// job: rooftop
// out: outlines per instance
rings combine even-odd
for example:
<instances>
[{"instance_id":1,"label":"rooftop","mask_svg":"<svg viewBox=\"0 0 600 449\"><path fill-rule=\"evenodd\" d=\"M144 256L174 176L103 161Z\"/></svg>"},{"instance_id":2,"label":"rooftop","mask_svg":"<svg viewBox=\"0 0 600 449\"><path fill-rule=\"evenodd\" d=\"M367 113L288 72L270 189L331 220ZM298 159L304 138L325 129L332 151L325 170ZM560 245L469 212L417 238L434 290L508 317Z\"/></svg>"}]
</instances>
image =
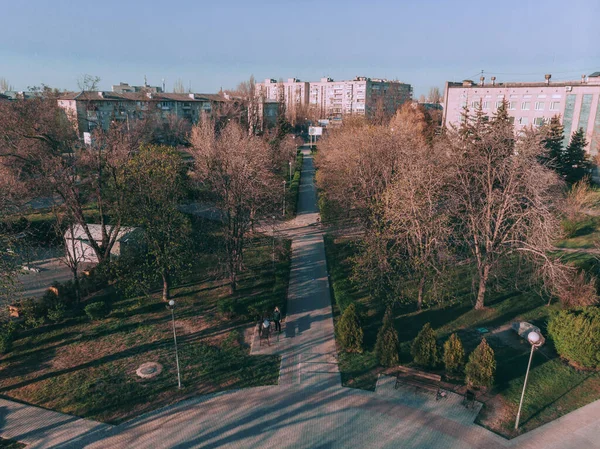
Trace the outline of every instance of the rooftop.
<instances>
[{"instance_id":1,"label":"rooftop","mask_svg":"<svg viewBox=\"0 0 600 449\"><path fill-rule=\"evenodd\" d=\"M59 99L64 100L71 100L94 101L98 100L127 101L176 101L187 102L202 101L223 102L227 101L224 97L217 94L187 93L160 93L130 92L122 93L103 91L85 91L83 92L69 92L60 96Z\"/></svg>"}]
</instances>

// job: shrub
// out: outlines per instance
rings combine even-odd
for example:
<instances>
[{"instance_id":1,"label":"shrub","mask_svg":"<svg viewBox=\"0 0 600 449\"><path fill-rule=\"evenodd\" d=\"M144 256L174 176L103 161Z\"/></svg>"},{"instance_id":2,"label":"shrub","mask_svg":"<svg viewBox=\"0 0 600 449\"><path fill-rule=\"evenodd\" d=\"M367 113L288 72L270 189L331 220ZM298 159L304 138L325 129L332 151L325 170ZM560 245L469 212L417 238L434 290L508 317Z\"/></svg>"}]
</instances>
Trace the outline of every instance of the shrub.
<instances>
[{"instance_id":1,"label":"shrub","mask_svg":"<svg viewBox=\"0 0 600 449\"><path fill-rule=\"evenodd\" d=\"M63 320L66 314L67 309L65 304L61 303L56 303L55 305L51 306L48 310L47 314L47 318L52 322L57 323Z\"/></svg>"},{"instance_id":2,"label":"shrub","mask_svg":"<svg viewBox=\"0 0 600 449\"><path fill-rule=\"evenodd\" d=\"M551 317L548 326L548 332L553 341L559 355L573 364L580 367L598 369L600 368L600 309L597 307L585 307L571 310L562 310L555 314Z\"/></svg>"},{"instance_id":3,"label":"shrub","mask_svg":"<svg viewBox=\"0 0 600 449\"><path fill-rule=\"evenodd\" d=\"M95 302L87 305L84 309L85 313L91 320L98 320L103 318L107 316L109 311L106 303L102 301L98 301L100 302Z\"/></svg>"},{"instance_id":4,"label":"shrub","mask_svg":"<svg viewBox=\"0 0 600 449\"><path fill-rule=\"evenodd\" d=\"M224 298L217 301L217 310L220 314L229 319L236 315L238 311L239 307L237 307L236 301L232 298Z\"/></svg>"},{"instance_id":5,"label":"shrub","mask_svg":"<svg viewBox=\"0 0 600 449\"><path fill-rule=\"evenodd\" d=\"M563 220L561 223L563 234L565 238L569 238L574 237L577 232L579 228L579 223L575 221L571 220Z\"/></svg>"},{"instance_id":6,"label":"shrub","mask_svg":"<svg viewBox=\"0 0 600 449\"><path fill-rule=\"evenodd\" d=\"M494 352L484 337L481 342L474 351L470 354L468 362L465 368L466 378L467 384L476 387L488 387L493 384L496 367Z\"/></svg>"},{"instance_id":7,"label":"shrub","mask_svg":"<svg viewBox=\"0 0 600 449\"><path fill-rule=\"evenodd\" d=\"M450 373L454 373L460 371L464 364L464 359L465 355L463 346L461 341L457 334L453 333L450 337L444 344L444 351L443 358L444 364L446 371Z\"/></svg>"},{"instance_id":8,"label":"shrub","mask_svg":"<svg viewBox=\"0 0 600 449\"><path fill-rule=\"evenodd\" d=\"M360 325L356 308L354 304L350 304L345 310L337 324L337 328L338 340L343 350L347 352L355 352L362 353L363 336L363 331Z\"/></svg>"},{"instance_id":9,"label":"shrub","mask_svg":"<svg viewBox=\"0 0 600 449\"><path fill-rule=\"evenodd\" d=\"M4 354L10 352L16 331L16 328L13 322L8 322L0 327L0 354Z\"/></svg>"},{"instance_id":10,"label":"shrub","mask_svg":"<svg viewBox=\"0 0 600 449\"><path fill-rule=\"evenodd\" d=\"M399 361L399 340L397 332L394 326L392 312L391 308L387 308L382 325L378 333L375 347L375 351L380 365L388 367L398 365Z\"/></svg>"},{"instance_id":11,"label":"shrub","mask_svg":"<svg viewBox=\"0 0 600 449\"><path fill-rule=\"evenodd\" d=\"M413 342L411 349L411 354L413 357L416 364L426 367L435 367L439 362L439 358L435 332L431 327L429 323L426 323Z\"/></svg>"},{"instance_id":12,"label":"shrub","mask_svg":"<svg viewBox=\"0 0 600 449\"><path fill-rule=\"evenodd\" d=\"M35 328L39 327L43 325L45 321L45 317L47 314L47 308L43 300L38 300L31 298L27 298L21 302L21 310L25 325L31 328Z\"/></svg>"}]
</instances>

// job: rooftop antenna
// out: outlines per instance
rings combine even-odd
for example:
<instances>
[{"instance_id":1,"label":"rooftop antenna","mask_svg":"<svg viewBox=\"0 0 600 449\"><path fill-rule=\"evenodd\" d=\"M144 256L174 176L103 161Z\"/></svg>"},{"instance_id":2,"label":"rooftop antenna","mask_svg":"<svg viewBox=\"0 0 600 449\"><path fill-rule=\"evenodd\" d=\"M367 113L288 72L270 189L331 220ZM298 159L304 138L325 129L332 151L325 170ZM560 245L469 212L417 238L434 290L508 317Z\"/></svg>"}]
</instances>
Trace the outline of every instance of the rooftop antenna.
<instances>
[{"instance_id":1,"label":"rooftop antenna","mask_svg":"<svg viewBox=\"0 0 600 449\"><path fill-rule=\"evenodd\" d=\"M189 80L189 87L188 92L191 93L192 93L191 82L191 80Z\"/></svg>"},{"instance_id":2,"label":"rooftop antenna","mask_svg":"<svg viewBox=\"0 0 600 449\"><path fill-rule=\"evenodd\" d=\"M164 93L166 91L165 86L165 78L162 78L162 89Z\"/></svg>"},{"instance_id":3,"label":"rooftop antenna","mask_svg":"<svg viewBox=\"0 0 600 449\"><path fill-rule=\"evenodd\" d=\"M145 74L144 77L144 87L147 87L147 78Z\"/></svg>"}]
</instances>

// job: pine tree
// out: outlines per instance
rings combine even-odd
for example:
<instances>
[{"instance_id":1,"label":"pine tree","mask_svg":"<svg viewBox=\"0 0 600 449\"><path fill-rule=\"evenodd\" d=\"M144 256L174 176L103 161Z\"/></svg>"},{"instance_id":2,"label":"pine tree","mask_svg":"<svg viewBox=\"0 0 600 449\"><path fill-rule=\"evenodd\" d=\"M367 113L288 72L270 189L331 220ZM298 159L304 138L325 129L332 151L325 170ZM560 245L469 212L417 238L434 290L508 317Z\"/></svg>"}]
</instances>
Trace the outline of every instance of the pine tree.
<instances>
[{"instance_id":1,"label":"pine tree","mask_svg":"<svg viewBox=\"0 0 600 449\"><path fill-rule=\"evenodd\" d=\"M337 325L337 334L339 343L343 350L347 352L355 352L362 353L363 336L363 331L360 325L356 308L354 304L350 304L344 311Z\"/></svg>"},{"instance_id":2,"label":"pine tree","mask_svg":"<svg viewBox=\"0 0 600 449\"><path fill-rule=\"evenodd\" d=\"M413 357L416 364L427 367L434 367L439 363L439 359L436 338L435 332L431 327L429 323L426 323L413 342L411 349L411 354Z\"/></svg>"},{"instance_id":3,"label":"pine tree","mask_svg":"<svg viewBox=\"0 0 600 449\"><path fill-rule=\"evenodd\" d=\"M468 384L475 387L489 387L493 384L496 367L494 352L484 337L481 342L475 350L471 354L465 369L467 385Z\"/></svg>"},{"instance_id":4,"label":"pine tree","mask_svg":"<svg viewBox=\"0 0 600 449\"><path fill-rule=\"evenodd\" d=\"M563 167L566 181L570 183L576 183L586 176L591 165L586 152L585 149L588 143L585 138L585 133L582 127L572 135L570 142L563 155Z\"/></svg>"},{"instance_id":5,"label":"pine tree","mask_svg":"<svg viewBox=\"0 0 600 449\"><path fill-rule=\"evenodd\" d=\"M559 115L556 115L551 118L549 125L545 126L544 131L545 136L542 142L546 150L546 153L541 162L545 165L549 166L562 175L563 173L563 164L562 166L563 154L564 126L561 124Z\"/></svg>"},{"instance_id":6,"label":"pine tree","mask_svg":"<svg viewBox=\"0 0 600 449\"><path fill-rule=\"evenodd\" d=\"M391 308L387 308L382 325L378 333L375 347L375 351L380 365L388 367L398 365L399 361L399 341L397 332L394 326L392 312Z\"/></svg>"},{"instance_id":7,"label":"pine tree","mask_svg":"<svg viewBox=\"0 0 600 449\"><path fill-rule=\"evenodd\" d=\"M457 334L453 333L450 337L444 344L444 351L443 358L446 371L450 373L454 373L459 371L464 365L464 359L465 355L463 346L461 341Z\"/></svg>"}]
</instances>

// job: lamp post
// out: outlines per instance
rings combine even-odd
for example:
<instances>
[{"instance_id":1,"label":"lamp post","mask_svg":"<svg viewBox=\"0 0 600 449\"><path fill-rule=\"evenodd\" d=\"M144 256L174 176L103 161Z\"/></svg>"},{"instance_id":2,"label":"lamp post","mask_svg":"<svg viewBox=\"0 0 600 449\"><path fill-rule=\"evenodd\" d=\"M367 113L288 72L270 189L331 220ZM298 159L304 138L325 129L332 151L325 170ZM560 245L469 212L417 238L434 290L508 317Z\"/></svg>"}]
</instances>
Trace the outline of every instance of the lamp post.
<instances>
[{"instance_id":1,"label":"lamp post","mask_svg":"<svg viewBox=\"0 0 600 449\"><path fill-rule=\"evenodd\" d=\"M178 355L178 351L175 326L174 317L175 300L170 300L168 304L168 308L171 310L172 314L172 324L174 340L176 360L177 371L178 383L178 388L180 389L182 388L181 381L179 362Z\"/></svg>"},{"instance_id":2,"label":"lamp post","mask_svg":"<svg viewBox=\"0 0 600 449\"><path fill-rule=\"evenodd\" d=\"M283 184L283 200L282 215L285 216L285 204L286 186L286 182L284 179Z\"/></svg>"},{"instance_id":3,"label":"lamp post","mask_svg":"<svg viewBox=\"0 0 600 449\"><path fill-rule=\"evenodd\" d=\"M291 184L292 178L292 161L289 161L289 181Z\"/></svg>"},{"instance_id":4,"label":"lamp post","mask_svg":"<svg viewBox=\"0 0 600 449\"><path fill-rule=\"evenodd\" d=\"M272 221L273 219L272 226L272 258L273 272L275 269L275 221L276 217L274 216L272 216Z\"/></svg>"},{"instance_id":5,"label":"lamp post","mask_svg":"<svg viewBox=\"0 0 600 449\"><path fill-rule=\"evenodd\" d=\"M515 430L518 430L519 423L522 406L527 383L528 379L528 376L533 355L535 349L540 347L543 343L543 337L537 332L533 331L528 334L527 338L531 346L531 350L525 378L521 397L515 424Z\"/></svg>"}]
</instances>

